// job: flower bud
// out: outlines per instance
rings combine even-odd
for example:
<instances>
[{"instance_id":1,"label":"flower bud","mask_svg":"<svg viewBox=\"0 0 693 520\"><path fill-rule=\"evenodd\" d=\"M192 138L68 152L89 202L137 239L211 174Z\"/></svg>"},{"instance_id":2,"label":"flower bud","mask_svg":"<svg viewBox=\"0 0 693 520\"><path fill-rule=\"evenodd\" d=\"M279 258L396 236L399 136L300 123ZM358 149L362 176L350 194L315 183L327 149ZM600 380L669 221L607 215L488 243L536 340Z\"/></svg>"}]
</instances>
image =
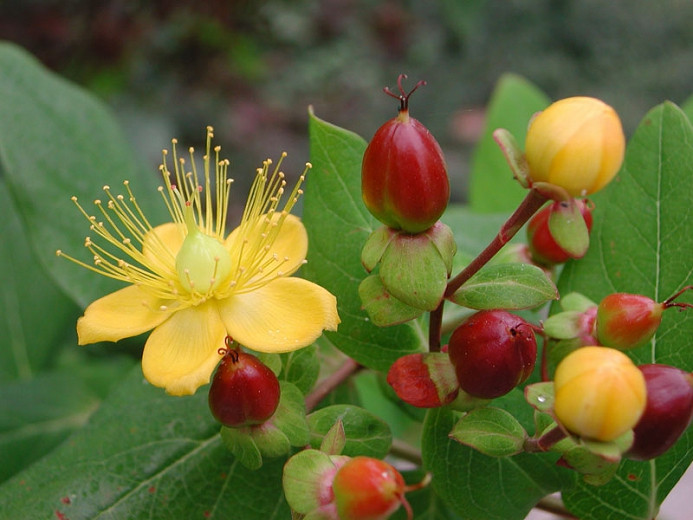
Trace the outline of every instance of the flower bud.
<instances>
[{"instance_id":1,"label":"flower bud","mask_svg":"<svg viewBox=\"0 0 693 520\"><path fill-rule=\"evenodd\" d=\"M531 121L526 138L525 153L532 182L544 182L562 187L573 197L584 196L598 191L608 184L619 170L623 160L625 148L625 139L620 120L613 108L599 100L587 97L572 97L555 102L539 114Z\"/></svg>"},{"instance_id":2,"label":"flower bud","mask_svg":"<svg viewBox=\"0 0 693 520\"><path fill-rule=\"evenodd\" d=\"M537 349L536 340L532 327L520 317L502 310L489 310L478 312L468 318L454 331L449 341L448 352L462 390L475 397L490 399L504 395L528 378L535 366Z\"/></svg>"},{"instance_id":3,"label":"flower bud","mask_svg":"<svg viewBox=\"0 0 693 520\"><path fill-rule=\"evenodd\" d=\"M639 367L644 376L647 390L647 404L644 412L634 429L634 442L627 454L629 458L637 460L649 460L662 454L672 447L687 428L693 418L693 375L673 366L657 364L646 364Z\"/></svg>"},{"instance_id":4,"label":"flower bud","mask_svg":"<svg viewBox=\"0 0 693 520\"><path fill-rule=\"evenodd\" d=\"M446 209L449 197L449 183L443 153L434 137L419 121L409 116L408 99L413 91L405 95L401 85L402 75L398 80L401 96L387 92L400 100L400 108L398 116L388 121L377 130L365 152L362 164L362 194L365 205L375 218L390 227L412 233L419 233L431 227L440 217Z\"/></svg>"},{"instance_id":5,"label":"flower bud","mask_svg":"<svg viewBox=\"0 0 693 520\"><path fill-rule=\"evenodd\" d=\"M644 412L646 401L646 389L644 377L628 356L617 350L598 346L588 346L579 349L566 356L558 365L555 375L555 394L554 411L557 418L568 430L578 435L604 442L612 441L634 427Z\"/></svg>"}]
</instances>

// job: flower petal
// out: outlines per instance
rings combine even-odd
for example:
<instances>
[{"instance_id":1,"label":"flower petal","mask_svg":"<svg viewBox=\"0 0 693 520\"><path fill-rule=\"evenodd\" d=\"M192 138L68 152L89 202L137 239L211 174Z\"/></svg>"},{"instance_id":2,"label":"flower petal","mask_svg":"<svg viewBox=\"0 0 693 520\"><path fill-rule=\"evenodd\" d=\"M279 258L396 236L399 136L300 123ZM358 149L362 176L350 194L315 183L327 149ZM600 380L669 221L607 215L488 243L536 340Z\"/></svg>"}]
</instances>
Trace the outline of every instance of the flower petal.
<instances>
[{"instance_id":1,"label":"flower petal","mask_svg":"<svg viewBox=\"0 0 693 520\"><path fill-rule=\"evenodd\" d=\"M300 219L293 215L289 214L286 217L279 232L270 249L265 253L264 257L269 257L276 254L278 258L283 259L284 258L288 259L281 269L283 275L288 276L292 274L302 265L307 253L308 243L308 238L306 230ZM239 249L242 245L243 237L238 236L242 227L236 227L228 236L225 241L225 245L230 252L233 258L235 258L234 251ZM252 234L249 230L246 234ZM277 214L274 219L278 218ZM258 262L262 264L265 262Z\"/></svg>"},{"instance_id":2,"label":"flower petal","mask_svg":"<svg viewBox=\"0 0 693 520\"><path fill-rule=\"evenodd\" d=\"M175 258L177 253L180 249L185 237L184 225L174 222L170 222L155 227L145 234L143 241L142 252L147 260L152 271L166 273L176 273L175 266Z\"/></svg>"},{"instance_id":3,"label":"flower petal","mask_svg":"<svg viewBox=\"0 0 693 520\"><path fill-rule=\"evenodd\" d=\"M236 294L225 300L219 302L220 315L230 336L236 341L253 350L264 352L286 352L298 349L311 344L321 335L323 330L336 330L340 321L336 306L336 298L325 289L309 281L297 278L279 278L258 289L248 293Z\"/></svg>"},{"instance_id":4,"label":"flower petal","mask_svg":"<svg viewBox=\"0 0 693 520\"><path fill-rule=\"evenodd\" d=\"M104 341L115 341L140 334L156 327L169 317L171 310L161 310L166 301L153 297L137 286L132 285L114 292L95 301L87 307L83 316L79 318L77 323L78 343L82 345Z\"/></svg>"},{"instance_id":5,"label":"flower petal","mask_svg":"<svg viewBox=\"0 0 693 520\"><path fill-rule=\"evenodd\" d=\"M224 345L226 331L222 322L215 302L211 301L199 306L186 308L175 313L166 321L154 330L145 344L142 360L142 370L145 377L152 385L165 388L170 395L192 395L198 387L209 382L212 372L223 355L218 352Z\"/></svg>"}]
</instances>

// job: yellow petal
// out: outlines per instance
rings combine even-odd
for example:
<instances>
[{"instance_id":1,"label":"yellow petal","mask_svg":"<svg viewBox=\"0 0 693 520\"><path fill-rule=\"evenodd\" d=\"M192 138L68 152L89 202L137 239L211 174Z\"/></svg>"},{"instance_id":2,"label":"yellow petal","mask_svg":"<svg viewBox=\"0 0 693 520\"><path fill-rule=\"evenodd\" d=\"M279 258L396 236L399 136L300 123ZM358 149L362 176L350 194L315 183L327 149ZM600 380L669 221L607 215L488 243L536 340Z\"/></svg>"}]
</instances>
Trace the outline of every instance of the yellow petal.
<instances>
[{"instance_id":1,"label":"yellow petal","mask_svg":"<svg viewBox=\"0 0 693 520\"><path fill-rule=\"evenodd\" d=\"M175 275L176 271L175 266L175 258L177 253L180 249L185 237L184 225L178 223L170 222L165 224L155 227L145 234L143 241L142 251L149 263L149 266L153 271Z\"/></svg>"},{"instance_id":2,"label":"yellow petal","mask_svg":"<svg viewBox=\"0 0 693 520\"><path fill-rule=\"evenodd\" d=\"M256 290L245 294L237 294L219 303L220 314L230 336L236 341L253 350L264 352L285 352L295 350L313 343L322 334L322 330L336 330L340 321L336 306L336 298L325 289L311 282L297 278L279 278Z\"/></svg>"},{"instance_id":3,"label":"yellow petal","mask_svg":"<svg viewBox=\"0 0 693 520\"><path fill-rule=\"evenodd\" d=\"M308 239L306 230L300 219L293 215L289 214L284 221L276 239L272 244L269 250L264 253L264 257L270 257L276 254L279 259L288 259L281 267L282 273L287 276L291 275L302 265L307 253L308 243ZM225 246L230 250L233 259L235 258L234 251L240 249L243 238L239 236L241 227L236 227L229 235L225 241ZM246 231L246 235L254 233L251 231ZM266 262L262 261L258 264L263 264ZM278 218L277 214L274 219Z\"/></svg>"},{"instance_id":4,"label":"yellow petal","mask_svg":"<svg viewBox=\"0 0 693 520\"><path fill-rule=\"evenodd\" d=\"M153 385L165 388L168 393L174 395L192 395L198 387L209 382L212 373L222 355L217 351L223 347L226 331L220 318L216 303L211 301L199 306L187 308L177 312L153 331L145 345L142 360L142 368L144 376Z\"/></svg>"},{"instance_id":5,"label":"yellow petal","mask_svg":"<svg viewBox=\"0 0 693 520\"><path fill-rule=\"evenodd\" d=\"M83 316L77 322L78 343L82 345L104 341L117 341L121 339L137 335L152 329L167 319L172 311L160 309L167 302L152 297L137 286L132 285L117 291L95 301L87 307Z\"/></svg>"}]
</instances>

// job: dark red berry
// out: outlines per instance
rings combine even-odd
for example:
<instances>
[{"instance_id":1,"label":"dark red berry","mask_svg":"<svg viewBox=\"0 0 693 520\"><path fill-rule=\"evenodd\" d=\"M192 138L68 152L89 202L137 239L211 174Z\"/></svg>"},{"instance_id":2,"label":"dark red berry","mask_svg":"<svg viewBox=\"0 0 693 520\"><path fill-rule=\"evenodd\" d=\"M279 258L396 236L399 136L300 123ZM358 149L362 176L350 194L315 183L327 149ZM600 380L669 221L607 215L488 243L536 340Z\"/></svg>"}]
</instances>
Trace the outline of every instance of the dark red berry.
<instances>
[{"instance_id":1,"label":"dark red berry","mask_svg":"<svg viewBox=\"0 0 693 520\"><path fill-rule=\"evenodd\" d=\"M676 442L686 429L693 418L693 375L673 366L657 364L647 364L638 367L645 377L647 396L645 411L634 428L634 442L627 454L629 458L639 460L648 460L663 454Z\"/></svg>"},{"instance_id":2,"label":"dark red berry","mask_svg":"<svg viewBox=\"0 0 693 520\"><path fill-rule=\"evenodd\" d=\"M537 346L532 326L520 317L502 310L488 310L475 313L459 326L453 333L449 341L449 356L454 366L461 389L472 396L489 399L504 395L528 378L535 366Z\"/></svg>"},{"instance_id":3,"label":"dark red berry","mask_svg":"<svg viewBox=\"0 0 693 520\"><path fill-rule=\"evenodd\" d=\"M527 228L528 244L532 258L535 262L544 265L549 266L566 262L573 257L567 252L559 246L554 238L551 234L548 223L550 214L560 202L554 202L537 212L528 223ZM593 221L591 212L593 206L589 201L583 200L575 200L576 203L579 207L588 230L591 231Z\"/></svg>"},{"instance_id":4,"label":"dark red berry","mask_svg":"<svg viewBox=\"0 0 693 520\"><path fill-rule=\"evenodd\" d=\"M397 510L400 505L404 503L405 484L402 476L393 466L381 460L362 456L351 459L337 471L332 484L338 513L339 520L385 520Z\"/></svg>"},{"instance_id":5,"label":"dark red berry","mask_svg":"<svg viewBox=\"0 0 693 520\"><path fill-rule=\"evenodd\" d=\"M210 388L208 401L210 409L214 417L225 426L238 427L261 424L268 420L276 411L280 397L280 386L276 375L264 364L254 356L241 351L230 350L222 360L214 375Z\"/></svg>"},{"instance_id":6,"label":"dark red berry","mask_svg":"<svg viewBox=\"0 0 693 520\"><path fill-rule=\"evenodd\" d=\"M401 94L395 95L386 89L387 93L401 100L398 116L388 121L378 129L365 151L362 164L362 196L367 209L380 221L390 227L412 233L419 233L431 227L440 217L446 209L449 197L449 182L442 150L433 136L418 120L410 117L408 110L408 98L421 82L409 94L405 94L401 82L405 75L399 75L398 84Z\"/></svg>"}]
</instances>

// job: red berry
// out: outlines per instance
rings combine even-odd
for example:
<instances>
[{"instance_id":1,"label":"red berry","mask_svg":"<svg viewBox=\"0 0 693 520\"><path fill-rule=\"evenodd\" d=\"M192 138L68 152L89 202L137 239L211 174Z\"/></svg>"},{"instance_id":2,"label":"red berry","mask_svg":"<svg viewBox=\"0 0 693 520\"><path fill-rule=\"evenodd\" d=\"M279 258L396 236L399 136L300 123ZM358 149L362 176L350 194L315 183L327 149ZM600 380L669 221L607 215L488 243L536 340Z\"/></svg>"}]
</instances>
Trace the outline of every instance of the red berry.
<instances>
[{"instance_id":1,"label":"red berry","mask_svg":"<svg viewBox=\"0 0 693 520\"><path fill-rule=\"evenodd\" d=\"M661 322L664 306L647 297L641 295L624 293L614 293L605 297L598 305L596 323L596 333L598 341L602 345L621 350L633 349L646 344L654 335Z\"/></svg>"},{"instance_id":2,"label":"red berry","mask_svg":"<svg viewBox=\"0 0 693 520\"><path fill-rule=\"evenodd\" d=\"M398 82L401 95L395 95L386 89L387 93L401 100L399 114L379 128L365 151L362 164L362 196L367 209L380 221L390 227L412 233L419 233L431 227L440 217L446 209L449 197L449 183L443 153L434 137L419 121L409 116L407 99L420 83L408 94L404 93L401 83L404 75L400 75Z\"/></svg>"},{"instance_id":3,"label":"red berry","mask_svg":"<svg viewBox=\"0 0 693 520\"><path fill-rule=\"evenodd\" d=\"M453 333L449 341L449 356L454 366L461 389L472 396L488 399L502 396L527 379L534 369L537 351L536 339L532 327L520 317L501 310L489 310L475 313L459 326Z\"/></svg>"},{"instance_id":4,"label":"red berry","mask_svg":"<svg viewBox=\"0 0 693 520\"><path fill-rule=\"evenodd\" d=\"M674 301L685 292L691 290L693 286L685 286L663 302L658 303L647 297L641 295L624 293L615 293L607 296L598 304L596 323L596 332L597 338L601 345L624 350L636 348L645 344L653 337L662 320L662 312L668 308L677 307L681 309L692 308L693 304Z\"/></svg>"},{"instance_id":5,"label":"red berry","mask_svg":"<svg viewBox=\"0 0 693 520\"><path fill-rule=\"evenodd\" d=\"M401 400L417 407L428 408L439 407L449 404L455 399L459 391L459 387L454 370L447 355L441 352L431 353L414 353L399 358L390 368L387 375L387 381Z\"/></svg>"},{"instance_id":6,"label":"red berry","mask_svg":"<svg viewBox=\"0 0 693 520\"><path fill-rule=\"evenodd\" d=\"M647 396L645 411L639 421L634 428L634 442L627 455L630 459L643 460L649 460L666 452L678 439L686 429L693 418L693 375L675 367L658 364L646 364L638 367L645 377Z\"/></svg>"},{"instance_id":7,"label":"red berry","mask_svg":"<svg viewBox=\"0 0 693 520\"><path fill-rule=\"evenodd\" d=\"M572 258L570 254L561 248L556 242L550 232L548 223L550 214L560 202L555 202L542 209L534 215L527 225L527 232L529 247L533 260L538 263L544 265L551 265L563 263ZM592 223L592 204L584 200L576 200L586 224L588 231L591 231Z\"/></svg>"},{"instance_id":8,"label":"red berry","mask_svg":"<svg viewBox=\"0 0 693 520\"><path fill-rule=\"evenodd\" d=\"M341 520L382 520L386 519L397 510L400 505L404 503L405 484L402 476L394 467L384 461L368 457L360 456L352 459L345 464L337 471L332 484L339 518Z\"/></svg>"},{"instance_id":9,"label":"red berry","mask_svg":"<svg viewBox=\"0 0 693 520\"><path fill-rule=\"evenodd\" d=\"M222 424L229 427L240 427L261 424L268 420L276 411L280 397L280 386L277 377L270 369L254 356L241 351L229 350L217 369L210 387L208 400L210 409L214 417Z\"/></svg>"}]
</instances>

